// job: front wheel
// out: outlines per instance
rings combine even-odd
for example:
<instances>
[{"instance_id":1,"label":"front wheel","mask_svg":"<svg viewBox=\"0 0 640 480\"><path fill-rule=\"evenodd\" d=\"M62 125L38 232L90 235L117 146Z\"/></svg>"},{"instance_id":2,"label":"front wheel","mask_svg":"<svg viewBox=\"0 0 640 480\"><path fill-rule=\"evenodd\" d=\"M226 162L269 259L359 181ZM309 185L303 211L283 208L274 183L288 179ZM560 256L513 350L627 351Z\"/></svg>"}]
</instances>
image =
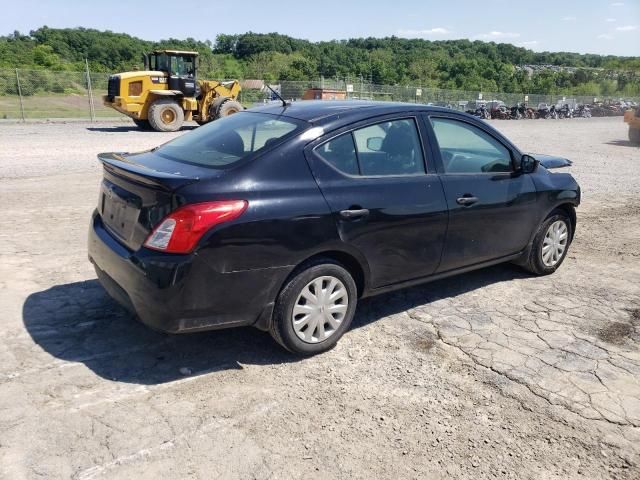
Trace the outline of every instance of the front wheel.
<instances>
[{"instance_id":1,"label":"front wheel","mask_svg":"<svg viewBox=\"0 0 640 480\"><path fill-rule=\"evenodd\" d=\"M334 346L349 327L355 313L357 301L357 289L353 277L343 266L329 259L320 259L301 267L293 277L288 280L277 299L270 332L274 339L289 351L303 355L312 355L329 350Z\"/></svg>"},{"instance_id":2,"label":"front wheel","mask_svg":"<svg viewBox=\"0 0 640 480\"><path fill-rule=\"evenodd\" d=\"M635 143L640 143L640 128L635 128L630 126L628 134L630 142Z\"/></svg>"},{"instance_id":3,"label":"front wheel","mask_svg":"<svg viewBox=\"0 0 640 480\"><path fill-rule=\"evenodd\" d=\"M233 100L227 100L218 108L217 118L222 118L239 112L243 110L244 108L240 102Z\"/></svg>"},{"instance_id":4,"label":"front wheel","mask_svg":"<svg viewBox=\"0 0 640 480\"><path fill-rule=\"evenodd\" d=\"M527 259L523 266L527 270L538 275L547 275L556 271L560 266L566 257L573 235L571 221L566 213L561 210L555 210L549 215L541 225L535 236Z\"/></svg>"}]
</instances>

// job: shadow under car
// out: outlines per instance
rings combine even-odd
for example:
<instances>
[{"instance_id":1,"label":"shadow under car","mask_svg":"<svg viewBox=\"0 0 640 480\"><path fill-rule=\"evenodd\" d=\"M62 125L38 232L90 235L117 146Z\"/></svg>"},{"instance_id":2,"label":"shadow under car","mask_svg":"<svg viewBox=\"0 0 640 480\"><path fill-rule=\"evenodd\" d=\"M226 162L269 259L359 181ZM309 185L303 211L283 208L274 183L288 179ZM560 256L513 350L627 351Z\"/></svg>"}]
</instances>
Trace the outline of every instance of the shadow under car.
<instances>
[{"instance_id":1,"label":"shadow under car","mask_svg":"<svg viewBox=\"0 0 640 480\"><path fill-rule=\"evenodd\" d=\"M172 335L156 332L143 325L108 296L96 279L55 286L29 295L23 306L23 322L34 342L54 357L71 362L81 362L98 375L108 380L139 384L159 384L176 380L186 375L196 375L225 370L242 369L241 364L263 365L295 362L304 358L284 351L267 333L253 328L238 328L188 334ZM352 324L352 329L359 328L384 317L443 298L451 298L487 285L527 277L526 273L512 265L504 264L362 300Z\"/></svg>"}]
</instances>

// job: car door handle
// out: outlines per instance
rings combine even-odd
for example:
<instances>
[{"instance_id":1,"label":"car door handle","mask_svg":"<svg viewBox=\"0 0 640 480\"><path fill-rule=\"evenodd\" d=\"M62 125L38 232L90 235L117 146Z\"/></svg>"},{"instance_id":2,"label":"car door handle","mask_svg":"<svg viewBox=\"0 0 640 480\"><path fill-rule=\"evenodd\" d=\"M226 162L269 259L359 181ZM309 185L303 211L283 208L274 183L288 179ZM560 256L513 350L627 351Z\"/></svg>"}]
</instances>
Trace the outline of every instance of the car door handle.
<instances>
[{"instance_id":1,"label":"car door handle","mask_svg":"<svg viewBox=\"0 0 640 480\"><path fill-rule=\"evenodd\" d=\"M479 201L478 197L472 196L462 196L464 197L460 197L456 200L458 204L465 206L469 206L474 204Z\"/></svg>"},{"instance_id":2,"label":"car door handle","mask_svg":"<svg viewBox=\"0 0 640 480\"><path fill-rule=\"evenodd\" d=\"M339 212L341 217L345 219L354 219L361 218L365 217L369 215L369 210L367 209L346 209L348 210L343 210Z\"/></svg>"}]
</instances>

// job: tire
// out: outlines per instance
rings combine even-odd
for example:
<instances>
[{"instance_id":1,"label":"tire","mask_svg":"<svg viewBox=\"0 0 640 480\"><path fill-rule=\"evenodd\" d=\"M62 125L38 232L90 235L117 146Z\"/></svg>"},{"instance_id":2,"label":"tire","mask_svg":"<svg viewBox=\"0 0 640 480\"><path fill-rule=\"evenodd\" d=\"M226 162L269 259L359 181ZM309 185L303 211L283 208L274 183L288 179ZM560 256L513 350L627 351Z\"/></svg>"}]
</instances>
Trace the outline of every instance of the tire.
<instances>
[{"instance_id":1,"label":"tire","mask_svg":"<svg viewBox=\"0 0 640 480\"><path fill-rule=\"evenodd\" d=\"M150 130L151 126L148 120L134 119L132 119L135 125L139 128L143 130Z\"/></svg>"},{"instance_id":2,"label":"tire","mask_svg":"<svg viewBox=\"0 0 640 480\"><path fill-rule=\"evenodd\" d=\"M573 238L573 233L571 220L565 212L561 210L554 210L541 224L533 240L530 251L522 266L526 270L537 275L547 275L556 271L563 262L566 257ZM566 240L561 254L556 261L552 253L551 261L546 262L543 256L543 249L545 246L545 238L551 227L557 224L559 221L564 225ZM553 243L549 249L554 249Z\"/></svg>"},{"instance_id":3,"label":"tire","mask_svg":"<svg viewBox=\"0 0 640 480\"><path fill-rule=\"evenodd\" d=\"M353 277L342 265L330 259L318 259L300 267L285 284L279 295L275 305L270 331L272 337L286 349L297 354L308 356L324 352L334 347L338 341L349 327L355 313L357 302L357 289ZM335 294L343 293L329 304L323 304L323 309L319 312L316 304L306 299L318 291L317 284L323 292L329 289ZM336 311L327 313L324 308L332 307ZM330 314L334 320L333 324L327 319ZM298 313L294 312L294 307L300 307ZM321 340L323 332L327 336ZM306 290L307 297L302 296ZM307 307L311 312L306 313ZM341 305L346 307L340 310Z\"/></svg>"},{"instance_id":4,"label":"tire","mask_svg":"<svg viewBox=\"0 0 640 480\"><path fill-rule=\"evenodd\" d=\"M227 100L219 107L216 118L222 118L231 115L240 111L244 110L244 107L238 101L232 100Z\"/></svg>"},{"instance_id":5,"label":"tire","mask_svg":"<svg viewBox=\"0 0 640 480\"><path fill-rule=\"evenodd\" d=\"M640 144L640 128L635 128L630 126L628 134L630 142Z\"/></svg>"},{"instance_id":6,"label":"tire","mask_svg":"<svg viewBox=\"0 0 640 480\"><path fill-rule=\"evenodd\" d=\"M153 102L149 109L148 116L150 125L154 130L166 132L177 131L182 127L184 120L184 112L178 103L172 99L158 99Z\"/></svg>"}]
</instances>

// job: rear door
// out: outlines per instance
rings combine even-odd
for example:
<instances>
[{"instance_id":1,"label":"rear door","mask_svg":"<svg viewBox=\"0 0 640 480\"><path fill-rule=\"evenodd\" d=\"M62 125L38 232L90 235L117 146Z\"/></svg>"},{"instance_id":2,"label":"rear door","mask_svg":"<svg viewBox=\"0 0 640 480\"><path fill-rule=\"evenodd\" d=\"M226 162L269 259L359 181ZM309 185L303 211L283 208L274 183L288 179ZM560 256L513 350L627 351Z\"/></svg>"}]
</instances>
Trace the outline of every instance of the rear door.
<instances>
[{"instance_id":1,"label":"rear door","mask_svg":"<svg viewBox=\"0 0 640 480\"><path fill-rule=\"evenodd\" d=\"M322 192L332 211L341 239L359 250L367 259L371 274L371 286L375 288L432 274L439 265L447 222L447 207L440 180L425 158L418 120L412 116L393 116L371 120L326 136L307 147L305 153Z\"/></svg>"},{"instance_id":2,"label":"rear door","mask_svg":"<svg viewBox=\"0 0 640 480\"><path fill-rule=\"evenodd\" d=\"M514 171L513 150L489 131L461 117L439 114L430 116L427 122L431 128L430 133L450 215L447 235L441 263L438 272L442 272L500 258L519 252L525 248L536 223L536 190L530 175Z\"/></svg>"}]
</instances>

